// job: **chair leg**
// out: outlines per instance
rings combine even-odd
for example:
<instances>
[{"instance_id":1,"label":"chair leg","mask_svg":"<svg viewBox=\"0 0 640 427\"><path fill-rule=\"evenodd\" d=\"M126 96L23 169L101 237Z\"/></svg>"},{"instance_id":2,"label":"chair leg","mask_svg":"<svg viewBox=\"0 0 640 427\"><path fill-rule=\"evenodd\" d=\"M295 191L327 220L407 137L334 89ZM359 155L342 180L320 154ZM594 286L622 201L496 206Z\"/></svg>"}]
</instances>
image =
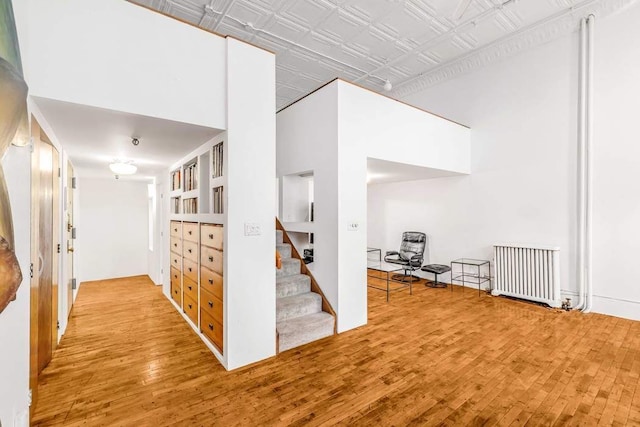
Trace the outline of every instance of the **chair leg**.
<instances>
[{"instance_id":1,"label":"chair leg","mask_svg":"<svg viewBox=\"0 0 640 427\"><path fill-rule=\"evenodd\" d=\"M392 280L405 283L412 283L419 280L414 276L413 275L411 270L405 270L405 274L396 274L392 276ZM406 271L410 271L409 275Z\"/></svg>"},{"instance_id":2,"label":"chair leg","mask_svg":"<svg viewBox=\"0 0 640 427\"><path fill-rule=\"evenodd\" d=\"M429 282L425 283L426 286L434 288L445 288L447 287L445 283L441 284L438 282L438 273L434 273L435 279L434 281Z\"/></svg>"}]
</instances>

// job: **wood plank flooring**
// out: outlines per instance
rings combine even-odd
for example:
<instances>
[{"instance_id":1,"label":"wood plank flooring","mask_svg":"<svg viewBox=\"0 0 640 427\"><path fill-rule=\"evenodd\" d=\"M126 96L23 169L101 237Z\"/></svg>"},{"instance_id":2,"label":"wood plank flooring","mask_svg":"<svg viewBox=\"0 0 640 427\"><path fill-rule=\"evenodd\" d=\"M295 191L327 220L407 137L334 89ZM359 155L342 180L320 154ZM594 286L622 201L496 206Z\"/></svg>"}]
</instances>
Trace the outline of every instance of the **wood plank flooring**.
<instances>
[{"instance_id":1,"label":"wood plank flooring","mask_svg":"<svg viewBox=\"0 0 640 427\"><path fill-rule=\"evenodd\" d=\"M226 372L161 293L145 276L82 284L68 329L39 383L39 398L33 420L35 425L215 426L328 425L388 426L413 425L640 425L640 323L601 315L562 312L460 289L433 289L415 284L413 297L406 291L393 293L388 304L384 292L369 289L369 322L367 326L299 348L243 369Z\"/></svg>"}]
</instances>

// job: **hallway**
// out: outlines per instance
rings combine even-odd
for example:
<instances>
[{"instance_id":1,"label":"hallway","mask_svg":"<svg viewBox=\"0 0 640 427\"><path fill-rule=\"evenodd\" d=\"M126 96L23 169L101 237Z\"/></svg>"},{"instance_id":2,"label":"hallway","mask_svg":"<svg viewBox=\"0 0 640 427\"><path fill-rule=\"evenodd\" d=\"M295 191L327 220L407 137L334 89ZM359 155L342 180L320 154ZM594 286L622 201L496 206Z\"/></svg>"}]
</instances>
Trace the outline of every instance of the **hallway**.
<instances>
[{"instance_id":1,"label":"hallway","mask_svg":"<svg viewBox=\"0 0 640 427\"><path fill-rule=\"evenodd\" d=\"M369 324L365 327L320 341L239 370L226 372L157 288L145 277L83 283L66 334L41 378L34 425L226 425L330 425L340 423L352 425L450 425L483 424L490 425L570 423L640 425L640 323L601 315L558 312L532 305L481 295L469 289L432 289L416 284L413 297L404 291L394 293L387 305L384 292L369 289Z\"/></svg>"}]
</instances>

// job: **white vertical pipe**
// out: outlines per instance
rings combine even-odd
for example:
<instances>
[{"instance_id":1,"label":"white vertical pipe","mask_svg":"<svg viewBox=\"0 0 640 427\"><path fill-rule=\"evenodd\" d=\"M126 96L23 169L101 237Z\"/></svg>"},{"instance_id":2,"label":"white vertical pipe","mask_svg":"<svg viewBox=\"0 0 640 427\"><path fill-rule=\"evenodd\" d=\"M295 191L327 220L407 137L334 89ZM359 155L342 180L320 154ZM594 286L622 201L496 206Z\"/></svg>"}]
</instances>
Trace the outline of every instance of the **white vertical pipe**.
<instances>
[{"instance_id":1,"label":"white vertical pipe","mask_svg":"<svg viewBox=\"0 0 640 427\"><path fill-rule=\"evenodd\" d=\"M580 44L579 67L579 100L578 135L578 192L577 245L578 253L577 266L578 300L577 309L583 309L585 305L585 277L584 273L585 265L585 239L586 195L585 159L586 107L587 77L586 79L587 59L587 21L584 17L580 23Z\"/></svg>"},{"instance_id":2,"label":"white vertical pipe","mask_svg":"<svg viewBox=\"0 0 640 427\"><path fill-rule=\"evenodd\" d=\"M585 256L586 270L585 275L586 293L584 313L591 311L593 297L592 268L592 233L593 211L593 128L594 114L593 109L594 101L593 97L594 79L594 55L595 15L589 15L587 22L588 50L587 75L587 117L586 140L586 194L587 198L586 209L586 220L585 227L586 231L585 246Z\"/></svg>"}]
</instances>

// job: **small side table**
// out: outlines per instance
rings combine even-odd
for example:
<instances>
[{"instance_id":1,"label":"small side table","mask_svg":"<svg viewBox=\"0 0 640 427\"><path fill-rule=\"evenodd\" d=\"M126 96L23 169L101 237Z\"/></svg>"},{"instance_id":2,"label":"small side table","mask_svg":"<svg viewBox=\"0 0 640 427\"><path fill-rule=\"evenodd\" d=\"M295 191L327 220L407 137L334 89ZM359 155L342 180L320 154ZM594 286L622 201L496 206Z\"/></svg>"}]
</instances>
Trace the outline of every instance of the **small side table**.
<instances>
[{"instance_id":1,"label":"small side table","mask_svg":"<svg viewBox=\"0 0 640 427\"><path fill-rule=\"evenodd\" d=\"M380 262L382 261L381 256L381 249L379 248L367 247L367 255L369 255L369 253L373 253L377 252L378 254L378 262Z\"/></svg>"},{"instance_id":2,"label":"small side table","mask_svg":"<svg viewBox=\"0 0 640 427\"><path fill-rule=\"evenodd\" d=\"M481 285L484 283L489 282L489 290L492 290L491 271L491 265L489 260L481 260L466 258L461 258L451 262L451 282L458 281L462 281L463 291L466 283L474 284L478 285L478 290L480 296L481 294ZM484 266L488 269L488 276L482 276L481 273ZM454 268L455 264L460 266L460 271L455 271ZM465 265L467 269L465 272ZM453 291L453 285L451 290Z\"/></svg>"}]
</instances>

